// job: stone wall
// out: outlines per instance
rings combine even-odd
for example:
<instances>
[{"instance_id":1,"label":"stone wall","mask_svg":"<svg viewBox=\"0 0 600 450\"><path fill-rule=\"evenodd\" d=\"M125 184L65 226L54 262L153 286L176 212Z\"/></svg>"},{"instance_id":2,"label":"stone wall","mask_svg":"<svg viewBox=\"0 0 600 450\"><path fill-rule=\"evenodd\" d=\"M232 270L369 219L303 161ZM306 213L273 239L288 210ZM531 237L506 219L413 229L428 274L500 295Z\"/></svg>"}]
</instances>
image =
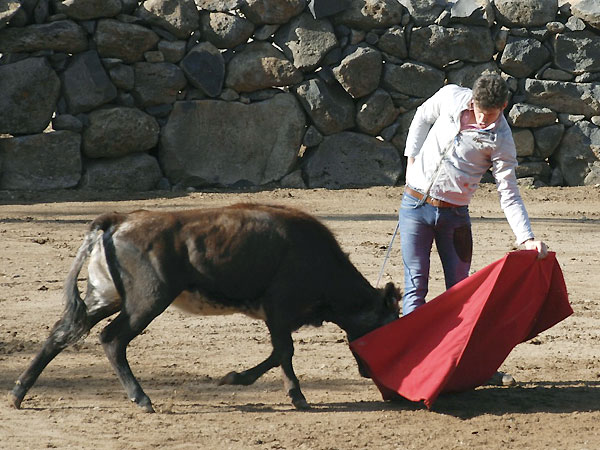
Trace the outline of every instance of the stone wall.
<instances>
[{"instance_id":1,"label":"stone wall","mask_svg":"<svg viewBox=\"0 0 600 450\"><path fill-rule=\"evenodd\" d=\"M68 188L144 190L218 186L353 187L403 183L405 135L416 108L446 82L469 86L481 72L499 72L508 82L513 97L505 113L512 127L520 161L517 174L526 183L541 185L600 184L600 3L596 0L454 0L33 0L0 2L0 190L43 190Z\"/></svg>"}]
</instances>

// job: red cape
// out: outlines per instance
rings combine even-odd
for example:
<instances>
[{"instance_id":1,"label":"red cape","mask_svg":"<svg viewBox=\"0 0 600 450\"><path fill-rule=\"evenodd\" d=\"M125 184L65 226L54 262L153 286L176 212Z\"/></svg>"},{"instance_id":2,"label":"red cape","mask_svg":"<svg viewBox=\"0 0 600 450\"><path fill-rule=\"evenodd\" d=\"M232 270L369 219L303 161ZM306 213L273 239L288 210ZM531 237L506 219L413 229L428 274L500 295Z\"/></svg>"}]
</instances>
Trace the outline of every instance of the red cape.
<instances>
[{"instance_id":1,"label":"red cape","mask_svg":"<svg viewBox=\"0 0 600 450\"><path fill-rule=\"evenodd\" d=\"M351 349L365 364L385 400L399 395L413 401L423 401L429 409L440 393L464 391L484 384L495 372L516 345L534 337L572 314L561 269L552 251L543 259L537 259L537 251L519 251L511 253L477 272L413 312L350 343Z\"/></svg>"}]
</instances>

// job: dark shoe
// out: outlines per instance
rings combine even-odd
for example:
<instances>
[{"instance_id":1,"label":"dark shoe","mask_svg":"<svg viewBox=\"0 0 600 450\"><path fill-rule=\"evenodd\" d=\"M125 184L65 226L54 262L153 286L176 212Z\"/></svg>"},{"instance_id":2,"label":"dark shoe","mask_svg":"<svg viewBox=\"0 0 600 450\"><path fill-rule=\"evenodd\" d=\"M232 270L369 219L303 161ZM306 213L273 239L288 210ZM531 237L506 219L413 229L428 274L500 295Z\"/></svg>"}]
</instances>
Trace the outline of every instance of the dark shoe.
<instances>
[{"instance_id":1,"label":"dark shoe","mask_svg":"<svg viewBox=\"0 0 600 450\"><path fill-rule=\"evenodd\" d=\"M498 371L487 381L486 385L497 386L513 386L517 384L513 376L504 372Z\"/></svg>"}]
</instances>

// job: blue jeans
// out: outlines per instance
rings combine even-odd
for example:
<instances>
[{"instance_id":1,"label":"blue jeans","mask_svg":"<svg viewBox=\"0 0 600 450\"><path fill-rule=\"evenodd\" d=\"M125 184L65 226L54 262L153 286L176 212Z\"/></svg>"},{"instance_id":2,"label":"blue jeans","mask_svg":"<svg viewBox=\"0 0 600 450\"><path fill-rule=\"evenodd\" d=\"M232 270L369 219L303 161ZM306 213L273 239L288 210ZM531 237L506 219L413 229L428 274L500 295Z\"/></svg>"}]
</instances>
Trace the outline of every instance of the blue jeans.
<instances>
[{"instance_id":1,"label":"blue jeans","mask_svg":"<svg viewBox=\"0 0 600 450\"><path fill-rule=\"evenodd\" d=\"M419 205L419 199L404 193L399 214L399 222L405 282L402 313L406 315L425 303L425 298L428 292L428 286L430 267L430 256L434 239L443 268L446 290L468 276L471 262L473 244L468 206L449 208L436 207L426 203Z\"/></svg>"}]
</instances>

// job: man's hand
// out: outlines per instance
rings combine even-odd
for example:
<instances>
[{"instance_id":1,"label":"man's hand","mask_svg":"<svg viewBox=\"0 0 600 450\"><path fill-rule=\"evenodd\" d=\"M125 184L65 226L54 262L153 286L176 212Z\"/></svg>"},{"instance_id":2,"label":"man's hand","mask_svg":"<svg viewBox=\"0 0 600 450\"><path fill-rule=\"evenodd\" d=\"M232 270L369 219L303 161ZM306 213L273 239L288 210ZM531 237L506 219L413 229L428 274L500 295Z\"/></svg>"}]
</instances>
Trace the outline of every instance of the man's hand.
<instances>
[{"instance_id":1,"label":"man's hand","mask_svg":"<svg viewBox=\"0 0 600 450\"><path fill-rule=\"evenodd\" d=\"M546 257L548 253L548 249L546 244L542 241L532 239L525 241L523 244L526 250L537 250L538 252L538 258L541 259Z\"/></svg>"}]
</instances>

